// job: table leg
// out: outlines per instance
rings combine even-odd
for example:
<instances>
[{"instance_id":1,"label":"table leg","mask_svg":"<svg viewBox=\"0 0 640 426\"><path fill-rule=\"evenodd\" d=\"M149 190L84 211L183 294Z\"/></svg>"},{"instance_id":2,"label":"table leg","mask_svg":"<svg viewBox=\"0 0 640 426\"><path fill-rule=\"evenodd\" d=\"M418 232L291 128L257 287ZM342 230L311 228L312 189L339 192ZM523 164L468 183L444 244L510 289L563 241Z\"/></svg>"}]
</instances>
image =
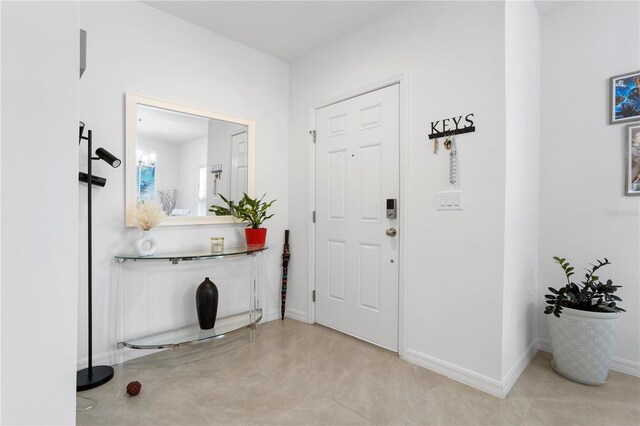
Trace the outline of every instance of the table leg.
<instances>
[{"instance_id":1,"label":"table leg","mask_svg":"<svg viewBox=\"0 0 640 426\"><path fill-rule=\"evenodd\" d=\"M257 287L257 257L256 253L251 253L252 259L250 282L250 304L249 309L250 325L250 343L254 344L256 335L256 325L258 304Z\"/></svg>"},{"instance_id":2,"label":"table leg","mask_svg":"<svg viewBox=\"0 0 640 426\"><path fill-rule=\"evenodd\" d=\"M116 292L117 290L117 317L116 332L117 338L116 363L118 366L122 366L124 361L124 340L124 276L123 270L124 266L124 261L117 261L116 264L115 269L117 284Z\"/></svg>"}]
</instances>

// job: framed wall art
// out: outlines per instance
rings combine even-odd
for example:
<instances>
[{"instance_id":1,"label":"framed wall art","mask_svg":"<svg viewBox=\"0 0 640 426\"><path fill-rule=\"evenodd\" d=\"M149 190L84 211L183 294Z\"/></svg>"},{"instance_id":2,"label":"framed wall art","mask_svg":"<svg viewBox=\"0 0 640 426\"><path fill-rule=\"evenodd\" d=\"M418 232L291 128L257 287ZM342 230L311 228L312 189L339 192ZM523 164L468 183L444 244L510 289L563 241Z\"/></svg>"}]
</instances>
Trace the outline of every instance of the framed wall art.
<instances>
[{"instance_id":1,"label":"framed wall art","mask_svg":"<svg viewBox=\"0 0 640 426\"><path fill-rule=\"evenodd\" d=\"M610 124L614 124L619 123L640 120L640 71L637 71L616 76L610 78Z\"/></svg>"},{"instance_id":2,"label":"framed wall art","mask_svg":"<svg viewBox=\"0 0 640 426\"><path fill-rule=\"evenodd\" d=\"M155 190L155 165L153 166L138 165L137 168L138 177L137 175L138 197L141 200L150 201L154 200Z\"/></svg>"},{"instance_id":3,"label":"framed wall art","mask_svg":"<svg viewBox=\"0 0 640 426\"><path fill-rule=\"evenodd\" d=\"M640 123L627 126L627 150L626 173L626 195L640 195Z\"/></svg>"}]
</instances>

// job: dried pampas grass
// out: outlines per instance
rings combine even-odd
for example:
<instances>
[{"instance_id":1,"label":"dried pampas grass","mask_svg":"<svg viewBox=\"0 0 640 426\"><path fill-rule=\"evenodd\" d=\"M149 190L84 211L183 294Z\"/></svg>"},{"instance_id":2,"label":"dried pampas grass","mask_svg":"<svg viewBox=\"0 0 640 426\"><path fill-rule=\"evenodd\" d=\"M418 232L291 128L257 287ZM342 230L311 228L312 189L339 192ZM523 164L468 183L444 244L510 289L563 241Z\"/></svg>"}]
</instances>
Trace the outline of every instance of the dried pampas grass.
<instances>
[{"instance_id":1,"label":"dried pampas grass","mask_svg":"<svg viewBox=\"0 0 640 426\"><path fill-rule=\"evenodd\" d=\"M158 225L166 215L159 205L155 202L143 201L138 201L134 207L131 210L130 214L132 223L143 230L147 231Z\"/></svg>"}]
</instances>

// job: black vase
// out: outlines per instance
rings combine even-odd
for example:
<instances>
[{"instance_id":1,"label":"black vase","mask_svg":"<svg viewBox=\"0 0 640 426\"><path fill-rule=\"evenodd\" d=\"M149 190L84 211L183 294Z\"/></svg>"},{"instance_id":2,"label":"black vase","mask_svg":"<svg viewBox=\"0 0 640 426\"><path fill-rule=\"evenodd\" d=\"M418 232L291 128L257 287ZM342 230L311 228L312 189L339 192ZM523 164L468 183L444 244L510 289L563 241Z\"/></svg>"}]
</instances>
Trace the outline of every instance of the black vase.
<instances>
[{"instance_id":1,"label":"black vase","mask_svg":"<svg viewBox=\"0 0 640 426\"><path fill-rule=\"evenodd\" d=\"M215 325L218 305L218 290L215 284L209 280L207 276L204 281L198 286L196 293L196 307L199 325L201 329L206 330L212 329Z\"/></svg>"}]
</instances>

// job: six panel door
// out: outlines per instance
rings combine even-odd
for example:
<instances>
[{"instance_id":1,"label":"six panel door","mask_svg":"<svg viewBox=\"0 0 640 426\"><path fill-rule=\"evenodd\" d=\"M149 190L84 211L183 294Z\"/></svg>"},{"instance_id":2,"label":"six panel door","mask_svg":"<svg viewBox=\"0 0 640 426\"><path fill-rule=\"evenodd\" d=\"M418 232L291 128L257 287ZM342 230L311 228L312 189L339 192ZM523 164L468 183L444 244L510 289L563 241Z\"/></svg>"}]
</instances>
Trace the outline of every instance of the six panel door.
<instances>
[{"instance_id":1,"label":"six panel door","mask_svg":"<svg viewBox=\"0 0 640 426\"><path fill-rule=\"evenodd\" d=\"M398 350L398 237L387 235L387 230L398 227L397 219L388 219L386 213L386 199L398 199L399 191L399 84L387 87L316 110L316 322L394 351Z\"/></svg>"}]
</instances>

